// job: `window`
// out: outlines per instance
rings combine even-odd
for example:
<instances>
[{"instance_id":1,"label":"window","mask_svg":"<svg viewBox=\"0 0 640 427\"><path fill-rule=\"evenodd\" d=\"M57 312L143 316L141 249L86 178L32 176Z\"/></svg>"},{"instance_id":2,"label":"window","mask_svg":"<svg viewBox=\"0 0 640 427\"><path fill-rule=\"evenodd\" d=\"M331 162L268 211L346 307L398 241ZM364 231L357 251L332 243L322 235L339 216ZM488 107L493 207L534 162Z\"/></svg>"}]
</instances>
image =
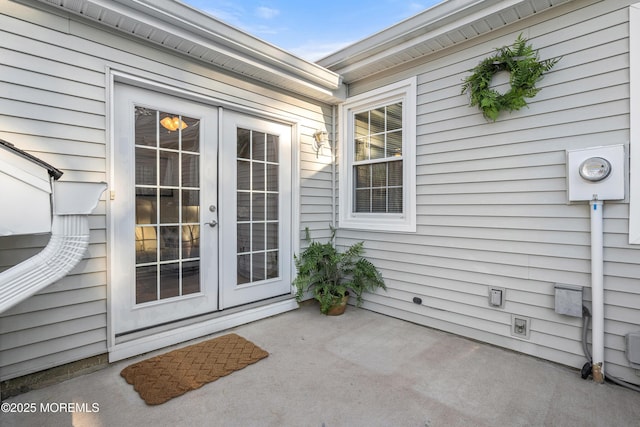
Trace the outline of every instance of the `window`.
<instances>
[{"instance_id":1,"label":"window","mask_svg":"<svg viewBox=\"0 0 640 427\"><path fill-rule=\"evenodd\" d=\"M340 139L341 143L340 182L340 226L344 228L412 232L416 231L415 196L415 138L416 116L416 79L412 78L348 99L341 107Z\"/></svg>"},{"instance_id":2,"label":"window","mask_svg":"<svg viewBox=\"0 0 640 427\"><path fill-rule=\"evenodd\" d=\"M280 168L278 155L279 151L279 136L244 128L237 127L237 187L236 191L237 209L237 285L275 278L279 276L278 264L279 242L279 182Z\"/></svg>"}]
</instances>

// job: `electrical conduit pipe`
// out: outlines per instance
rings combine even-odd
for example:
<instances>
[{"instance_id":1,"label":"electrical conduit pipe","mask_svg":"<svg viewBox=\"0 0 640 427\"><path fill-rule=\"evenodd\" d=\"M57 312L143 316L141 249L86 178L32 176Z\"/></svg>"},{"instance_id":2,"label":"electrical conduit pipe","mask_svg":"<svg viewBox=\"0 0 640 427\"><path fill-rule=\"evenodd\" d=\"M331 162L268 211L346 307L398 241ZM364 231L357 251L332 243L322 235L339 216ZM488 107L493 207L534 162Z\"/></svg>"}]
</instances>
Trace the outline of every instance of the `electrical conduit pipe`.
<instances>
[{"instance_id":1,"label":"electrical conduit pipe","mask_svg":"<svg viewBox=\"0 0 640 427\"><path fill-rule=\"evenodd\" d=\"M594 381L600 383L604 383L604 297L603 274L603 201L595 199L590 201L591 221L591 281L592 303L592 373Z\"/></svg>"},{"instance_id":2,"label":"electrical conduit pipe","mask_svg":"<svg viewBox=\"0 0 640 427\"><path fill-rule=\"evenodd\" d=\"M53 192L53 213L51 233L51 237L48 244L40 253L5 271L0 274L0 314L65 276L80 262L89 244L89 229L88 216L96 207L100 197L107 187L105 183L55 182Z\"/></svg>"}]
</instances>

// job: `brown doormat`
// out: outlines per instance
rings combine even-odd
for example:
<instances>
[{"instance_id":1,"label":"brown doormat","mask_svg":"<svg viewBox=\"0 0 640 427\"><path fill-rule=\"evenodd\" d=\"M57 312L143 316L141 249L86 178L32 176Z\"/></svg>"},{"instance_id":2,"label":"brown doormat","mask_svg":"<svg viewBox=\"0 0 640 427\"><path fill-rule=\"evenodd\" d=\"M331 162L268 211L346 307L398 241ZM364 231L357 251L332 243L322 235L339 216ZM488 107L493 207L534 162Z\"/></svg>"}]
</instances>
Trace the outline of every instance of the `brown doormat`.
<instances>
[{"instance_id":1,"label":"brown doormat","mask_svg":"<svg viewBox=\"0 0 640 427\"><path fill-rule=\"evenodd\" d=\"M121 374L134 388L148 405L157 405L225 376L267 357L268 353L249 341L235 334L229 334L223 336L148 359L131 365L122 370Z\"/></svg>"}]
</instances>

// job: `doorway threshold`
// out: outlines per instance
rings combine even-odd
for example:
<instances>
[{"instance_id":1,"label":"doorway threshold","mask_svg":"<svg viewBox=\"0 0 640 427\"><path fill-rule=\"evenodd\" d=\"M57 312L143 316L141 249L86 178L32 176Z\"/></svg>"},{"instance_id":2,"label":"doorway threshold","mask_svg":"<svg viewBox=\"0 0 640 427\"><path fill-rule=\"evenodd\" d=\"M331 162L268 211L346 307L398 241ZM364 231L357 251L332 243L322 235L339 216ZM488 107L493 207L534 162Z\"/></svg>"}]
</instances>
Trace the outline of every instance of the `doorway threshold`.
<instances>
[{"instance_id":1,"label":"doorway threshold","mask_svg":"<svg viewBox=\"0 0 640 427\"><path fill-rule=\"evenodd\" d=\"M109 363L113 362L142 354L165 347L219 332L238 326L296 309L298 305L293 295L287 295L227 309L159 326L122 335L114 338L114 344L109 347Z\"/></svg>"}]
</instances>

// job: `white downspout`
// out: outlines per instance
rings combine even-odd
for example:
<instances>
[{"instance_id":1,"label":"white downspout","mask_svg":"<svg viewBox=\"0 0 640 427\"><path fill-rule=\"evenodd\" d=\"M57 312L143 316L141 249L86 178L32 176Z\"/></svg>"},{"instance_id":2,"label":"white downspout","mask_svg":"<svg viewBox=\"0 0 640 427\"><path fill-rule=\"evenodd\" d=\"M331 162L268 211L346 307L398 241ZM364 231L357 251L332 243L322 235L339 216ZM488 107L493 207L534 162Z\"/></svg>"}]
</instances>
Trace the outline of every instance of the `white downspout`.
<instances>
[{"instance_id":1,"label":"white downspout","mask_svg":"<svg viewBox=\"0 0 640 427\"><path fill-rule=\"evenodd\" d=\"M603 258L603 206L604 204L602 200L590 200L591 222L591 281L592 303L592 374L595 382L604 383L604 303Z\"/></svg>"},{"instance_id":2,"label":"white downspout","mask_svg":"<svg viewBox=\"0 0 640 427\"><path fill-rule=\"evenodd\" d=\"M336 107L334 104L332 107L332 135L330 143L331 153L331 159L332 165L331 169L332 179L332 202L331 211L332 215L331 224L334 229L336 226L337 205L336 202L336 174L337 152L337 147L336 140L337 142L336 129Z\"/></svg>"},{"instance_id":3,"label":"white downspout","mask_svg":"<svg viewBox=\"0 0 640 427\"><path fill-rule=\"evenodd\" d=\"M40 253L5 271L0 274L0 314L65 276L80 262L89 244L89 230L88 215L95 209L100 197L106 188L106 183L55 182L53 194L53 213L51 235L50 241Z\"/></svg>"}]
</instances>

